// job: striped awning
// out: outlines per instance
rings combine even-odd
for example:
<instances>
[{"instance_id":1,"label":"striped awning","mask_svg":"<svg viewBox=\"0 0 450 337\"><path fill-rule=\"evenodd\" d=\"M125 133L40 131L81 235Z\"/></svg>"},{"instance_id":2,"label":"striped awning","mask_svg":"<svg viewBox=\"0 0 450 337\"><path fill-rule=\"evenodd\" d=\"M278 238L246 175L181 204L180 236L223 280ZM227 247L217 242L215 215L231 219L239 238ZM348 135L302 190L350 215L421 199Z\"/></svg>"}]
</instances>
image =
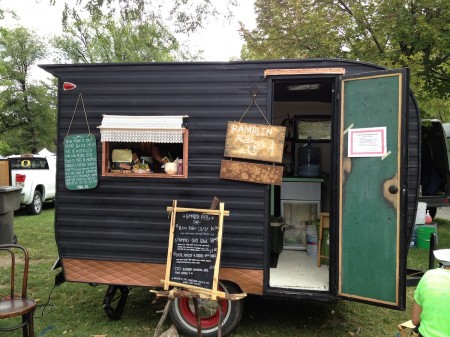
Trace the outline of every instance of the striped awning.
<instances>
[{"instance_id":1,"label":"striped awning","mask_svg":"<svg viewBox=\"0 0 450 337\"><path fill-rule=\"evenodd\" d=\"M102 125L98 126L100 130L102 142L144 142L167 143L183 143L183 119L188 117L187 115L171 116L135 116L113 115L103 115Z\"/></svg>"}]
</instances>

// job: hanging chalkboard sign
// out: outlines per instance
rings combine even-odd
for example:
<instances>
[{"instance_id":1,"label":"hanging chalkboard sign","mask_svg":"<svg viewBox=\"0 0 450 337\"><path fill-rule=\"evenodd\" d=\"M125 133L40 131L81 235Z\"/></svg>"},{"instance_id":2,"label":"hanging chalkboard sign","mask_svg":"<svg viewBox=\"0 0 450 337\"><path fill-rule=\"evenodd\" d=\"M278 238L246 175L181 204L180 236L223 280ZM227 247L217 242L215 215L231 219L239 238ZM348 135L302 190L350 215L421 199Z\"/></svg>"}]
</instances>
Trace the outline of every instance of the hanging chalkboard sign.
<instances>
[{"instance_id":1,"label":"hanging chalkboard sign","mask_svg":"<svg viewBox=\"0 0 450 337\"><path fill-rule=\"evenodd\" d=\"M229 212L224 210L224 204L220 203L220 210L204 209L180 208L176 206L175 200L173 206L166 209L171 212L171 222L165 284L166 291L170 285L175 286L180 286L189 289L211 295L212 299L216 299L217 291L220 262L222 236L223 216L228 216Z\"/></svg>"},{"instance_id":2,"label":"hanging chalkboard sign","mask_svg":"<svg viewBox=\"0 0 450 337\"><path fill-rule=\"evenodd\" d=\"M68 190L76 190L91 189L96 187L98 183L97 164L97 156L96 139L93 134L76 134L76 135L67 135L64 140L64 157L65 179L65 185Z\"/></svg>"}]
</instances>

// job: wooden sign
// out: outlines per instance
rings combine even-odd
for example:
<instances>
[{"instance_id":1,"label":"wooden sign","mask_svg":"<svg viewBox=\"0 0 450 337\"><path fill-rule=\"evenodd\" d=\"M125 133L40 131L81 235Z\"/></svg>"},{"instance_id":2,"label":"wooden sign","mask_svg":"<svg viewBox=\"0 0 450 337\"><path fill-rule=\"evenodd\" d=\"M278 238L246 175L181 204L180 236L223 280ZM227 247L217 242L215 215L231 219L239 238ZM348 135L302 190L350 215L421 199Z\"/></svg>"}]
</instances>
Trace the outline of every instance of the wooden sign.
<instances>
[{"instance_id":1,"label":"wooden sign","mask_svg":"<svg viewBox=\"0 0 450 337\"><path fill-rule=\"evenodd\" d=\"M11 184L10 172L9 165L9 160L7 159L0 159L0 186L10 186Z\"/></svg>"},{"instance_id":2,"label":"wooden sign","mask_svg":"<svg viewBox=\"0 0 450 337\"><path fill-rule=\"evenodd\" d=\"M219 295L224 295L217 291L221 252L223 216L228 216L229 212L224 210L224 204L220 203L220 210L206 209L178 208L175 200L172 207L166 209L171 213L171 218L168 253L167 258L166 275L164 283L164 289L168 290L170 286L179 286L210 295L214 300Z\"/></svg>"},{"instance_id":3,"label":"wooden sign","mask_svg":"<svg viewBox=\"0 0 450 337\"><path fill-rule=\"evenodd\" d=\"M283 166L266 165L246 162L242 162L227 160L222 160L221 165L220 178L224 179L250 182L255 183L274 185L281 185L283 173Z\"/></svg>"},{"instance_id":4,"label":"wooden sign","mask_svg":"<svg viewBox=\"0 0 450 337\"><path fill-rule=\"evenodd\" d=\"M263 125L234 122L228 122L225 147L224 156L228 157L249 159L272 162L281 163L282 161L286 128L282 126Z\"/></svg>"},{"instance_id":5,"label":"wooden sign","mask_svg":"<svg viewBox=\"0 0 450 337\"><path fill-rule=\"evenodd\" d=\"M97 164L97 156L96 139L93 134L78 134L76 135L70 135L64 138L64 157L65 179L66 188L70 190L76 190L91 189L96 187L98 183Z\"/></svg>"}]
</instances>

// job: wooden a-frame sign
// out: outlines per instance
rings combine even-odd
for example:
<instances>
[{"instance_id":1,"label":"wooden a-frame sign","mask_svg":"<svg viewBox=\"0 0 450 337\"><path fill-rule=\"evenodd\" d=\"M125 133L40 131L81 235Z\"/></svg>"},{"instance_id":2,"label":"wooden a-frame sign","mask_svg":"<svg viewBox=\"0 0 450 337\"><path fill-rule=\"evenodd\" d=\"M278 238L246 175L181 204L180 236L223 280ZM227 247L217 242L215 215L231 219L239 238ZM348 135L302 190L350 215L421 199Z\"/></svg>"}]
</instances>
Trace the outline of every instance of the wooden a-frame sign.
<instances>
[{"instance_id":1,"label":"wooden a-frame sign","mask_svg":"<svg viewBox=\"0 0 450 337\"><path fill-rule=\"evenodd\" d=\"M164 289L168 290L170 286L182 287L209 297L210 296L214 301L218 297L226 297L225 293L218 291L222 237L223 217L229 215L229 211L224 211L224 203L220 203L219 209L209 209L183 208L177 207L177 201L174 199L172 207L167 207L167 211L171 213L170 229Z\"/></svg>"}]
</instances>

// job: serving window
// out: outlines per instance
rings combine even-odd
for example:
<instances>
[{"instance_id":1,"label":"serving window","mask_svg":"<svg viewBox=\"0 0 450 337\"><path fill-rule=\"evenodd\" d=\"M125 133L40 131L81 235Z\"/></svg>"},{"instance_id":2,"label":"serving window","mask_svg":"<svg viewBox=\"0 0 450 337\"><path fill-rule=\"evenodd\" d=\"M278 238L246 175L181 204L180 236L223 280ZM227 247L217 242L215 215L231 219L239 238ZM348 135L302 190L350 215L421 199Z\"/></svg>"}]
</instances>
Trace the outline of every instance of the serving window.
<instances>
[{"instance_id":1,"label":"serving window","mask_svg":"<svg viewBox=\"0 0 450 337\"><path fill-rule=\"evenodd\" d=\"M102 176L162 178L186 178L188 174L188 129L184 127L187 116L120 116L104 115L100 128L102 145Z\"/></svg>"}]
</instances>

